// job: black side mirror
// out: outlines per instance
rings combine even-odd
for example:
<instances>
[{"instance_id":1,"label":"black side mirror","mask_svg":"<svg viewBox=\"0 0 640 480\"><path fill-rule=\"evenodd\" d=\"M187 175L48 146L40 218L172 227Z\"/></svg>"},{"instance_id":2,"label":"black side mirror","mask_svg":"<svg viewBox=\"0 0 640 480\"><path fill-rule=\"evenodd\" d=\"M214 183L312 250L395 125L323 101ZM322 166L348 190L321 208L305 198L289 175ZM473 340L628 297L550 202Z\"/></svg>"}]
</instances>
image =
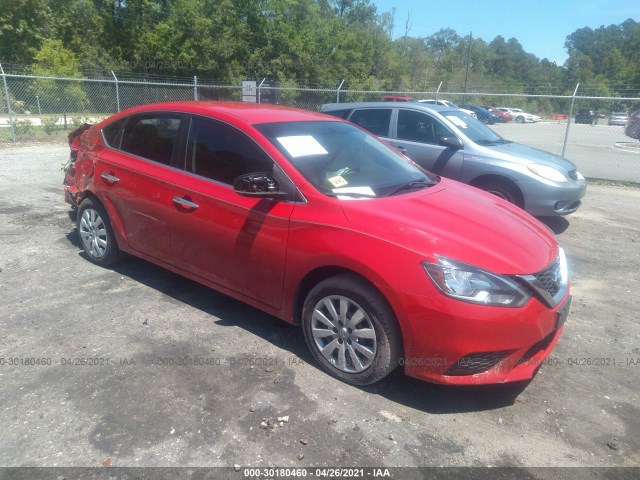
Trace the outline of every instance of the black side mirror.
<instances>
[{"instance_id":1,"label":"black side mirror","mask_svg":"<svg viewBox=\"0 0 640 480\"><path fill-rule=\"evenodd\" d=\"M450 148L457 150L462 149L464 145L463 145L462 141L458 138L453 136L448 136L450 137L441 137L439 140L440 145L445 147Z\"/></svg>"},{"instance_id":2,"label":"black side mirror","mask_svg":"<svg viewBox=\"0 0 640 480\"><path fill-rule=\"evenodd\" d=\"M281 192L279 189L279 184L275 178L270 173L252 173L239 176L234 181L233 187L235 192L243 196L265 198L271 198L286 195L286 192Z\"/></svg>"}]
</instances>

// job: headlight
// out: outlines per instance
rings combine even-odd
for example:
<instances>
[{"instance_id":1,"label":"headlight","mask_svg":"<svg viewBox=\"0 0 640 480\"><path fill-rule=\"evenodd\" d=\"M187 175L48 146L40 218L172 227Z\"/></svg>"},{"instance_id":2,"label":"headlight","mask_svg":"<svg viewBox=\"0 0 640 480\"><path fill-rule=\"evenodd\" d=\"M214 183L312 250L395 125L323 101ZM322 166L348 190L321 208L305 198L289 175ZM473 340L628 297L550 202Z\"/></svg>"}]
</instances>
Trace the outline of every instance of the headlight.
<instances>
[{"instance_id":1,"label":"headlight","mask_svg":"<svg viewBox=\"0 0 640 480\"><path fill-rule=\"evenodd\" d=\"M576 173L578 181L579 180L585 180L585 177L578 171Z\"/></svg>"},{"instance_id":2,"label":"headlight","mask_svg":"<svg viewBox=\"0 0 640 480\"><path fill-rule=\"evenodd\" d=\"M552 167L546 165L534 164L528 164L527 167L531 172L545 179L555 182L560 183L564 183L569 182L567 178L563 173L556 169Z\"/></svg>"},{"instance_id":3,"label":"headlight","mask_svg":"<svg viewBox=\"0 0 640 480\"><path fill-rule=\"evenodd\" d=\"M508 307L521 307L530 299L530 295L517 283L503 276L491 273L461 262L442 257L438 257L439 262L437 264L425 262L421 263L428 275L440 291L446 295L459 300L477 304Z\"/></svg>"}]
</instances>

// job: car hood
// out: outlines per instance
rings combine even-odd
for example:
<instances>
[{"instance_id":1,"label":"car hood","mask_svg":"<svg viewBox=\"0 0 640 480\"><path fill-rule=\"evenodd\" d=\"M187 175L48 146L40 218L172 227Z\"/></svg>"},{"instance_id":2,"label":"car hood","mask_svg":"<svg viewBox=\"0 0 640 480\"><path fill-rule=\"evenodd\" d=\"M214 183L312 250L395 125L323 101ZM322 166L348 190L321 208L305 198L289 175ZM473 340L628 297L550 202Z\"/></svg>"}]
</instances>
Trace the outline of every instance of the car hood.
<instances>
[{"instance_id":1,"label":"car hood","mask_svg":"<svg viewBox=\"0 0 640 480\"><path fill-rule=\"evenodd\" d=\"M565 172L576 169L576 166L570 161L562 157L558 156L546 151L513 142L508 143L488 146L482 145L478 145L478 147L487 149L493 152L501 154L502 158L513 161L518 161L524 165L531 163L543 164L557 168Z\"/></svg>"},{"instance_id":2,"label":"car hood","mask_svg":"<svg viewBox=\"0 0 640 480\"><path fill-rule=\"evenodd\" d=\"M451 180L443 179L438 185L412 193L385 198L359 201L343 200L341 204L344 214L354 229L416 252L427 261L435 261L435 254L468 263L493 272L505 274L532 274L548 266L557 257L558 247L554 234L544 225L522 210L492 195Z\"/></svg>"}]
</instances>

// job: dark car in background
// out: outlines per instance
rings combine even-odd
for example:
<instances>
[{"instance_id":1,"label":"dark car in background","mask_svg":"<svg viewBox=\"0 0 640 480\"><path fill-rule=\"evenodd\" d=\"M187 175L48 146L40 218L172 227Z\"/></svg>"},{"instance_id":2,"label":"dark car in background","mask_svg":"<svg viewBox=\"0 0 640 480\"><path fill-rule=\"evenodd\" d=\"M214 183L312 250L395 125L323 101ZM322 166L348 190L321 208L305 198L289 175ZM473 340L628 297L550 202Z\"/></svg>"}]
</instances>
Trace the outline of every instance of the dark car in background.
<instances>
[{"instance_id":1,"label":"dark car in background","mask_svg":"<svg viewBox=\"0 0 640 480\"><path fill-rule=\"evenodd\" d=\"M484 108L474 105L465 104L459 107L473 111L476 115L477 119L484 123L488 125L492 125L496 123L501 123L502 121L498 115Z\"/></svg>"},{"instance_id":2,"label":"dark car in background","mask_svg":"<svg viewBox=\"0 0 640 480\"><path fill-rule=\"evenodd\" d=\"M633 113L628 117L625 128L625 134L631 138L640 140L640 110Z\"/></svg>"},{"instance_id":3,"label":"dark car in background","mask_svg":"<svg viewBox=\"0 0 640 480\"><path fill-rule=\"evenodd\" d=\"M593 124L596 119L596 113L594 110L586 109L580 109L575 116L575 124Z\"/></svg>"}]
</instances>

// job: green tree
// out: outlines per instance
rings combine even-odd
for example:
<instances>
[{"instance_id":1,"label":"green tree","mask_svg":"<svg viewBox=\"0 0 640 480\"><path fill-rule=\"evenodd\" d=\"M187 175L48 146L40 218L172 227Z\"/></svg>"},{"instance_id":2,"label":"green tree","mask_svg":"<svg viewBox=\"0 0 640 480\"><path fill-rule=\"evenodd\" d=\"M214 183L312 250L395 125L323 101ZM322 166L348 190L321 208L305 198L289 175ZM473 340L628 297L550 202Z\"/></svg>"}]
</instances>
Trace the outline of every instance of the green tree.
<instances>
[{"instance_id":1,"label":"green tree","mask_svg":"<svg viewBox=\"0 0 640 480\"><path fill-rule=\"evenodd\" d=\"M88 105L88 99L81 82L70 80L59 80L37 79L32 82L29 88L33 98L38 95L44 111L58 113L83 111ZM50 76L68 78L77 78L81 77L78 60L74 53L64 48L60 40L49 40L44 42L42 46L35 56L32 68L34 75L43 76Z\"/></svg>"},{"instance_id":2,"label":"green tree","mask_svg":"<svg viewBox=\"0 0 640 480\"><path fill-rule=\"evenodd\" d=\"M52 13L49 7L49 2L45 0L0 0L0 62L12 62L26 64L30 64L35 54L40 47L43 41L51 35L51 25Z\"/></svg>"}]
</instances>

